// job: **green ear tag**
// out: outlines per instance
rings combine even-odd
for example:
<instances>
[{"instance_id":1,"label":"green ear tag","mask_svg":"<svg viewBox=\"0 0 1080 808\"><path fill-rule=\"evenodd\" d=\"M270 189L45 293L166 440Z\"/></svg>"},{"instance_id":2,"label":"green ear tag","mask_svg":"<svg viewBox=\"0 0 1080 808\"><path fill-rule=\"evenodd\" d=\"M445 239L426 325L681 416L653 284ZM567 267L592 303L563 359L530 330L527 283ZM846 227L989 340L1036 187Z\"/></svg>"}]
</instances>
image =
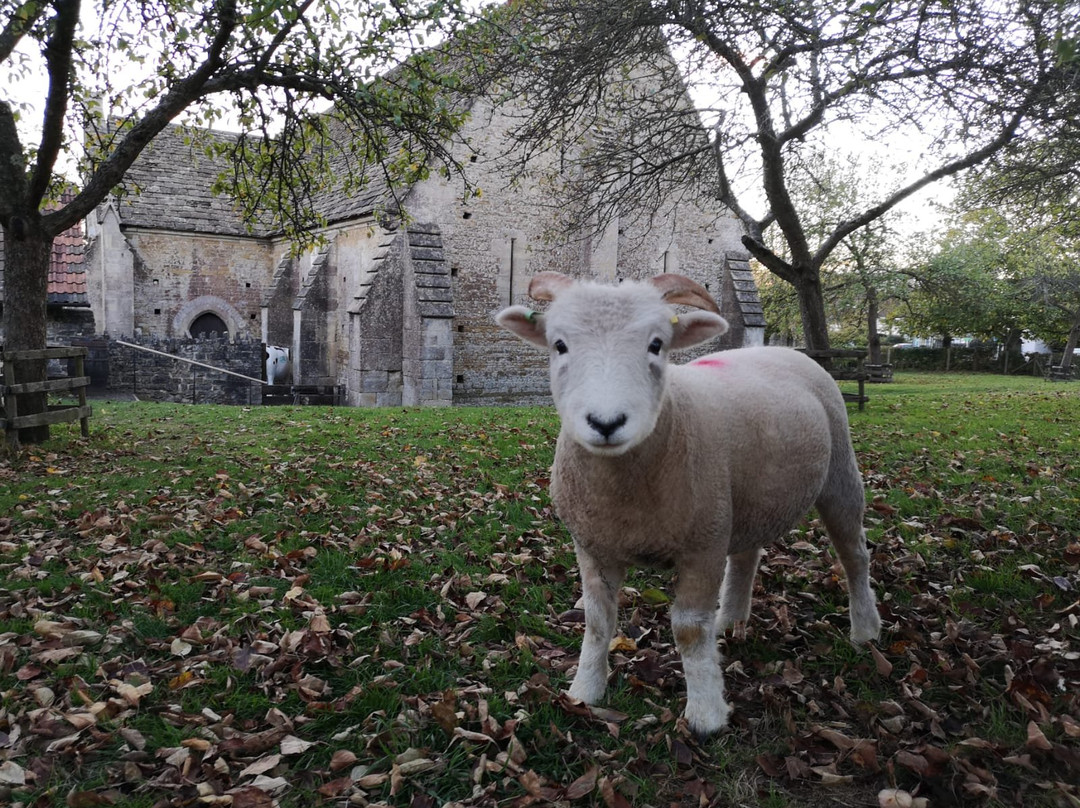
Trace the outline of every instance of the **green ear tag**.
<instances>
[{"instance_id":1,"label":"green ear tag","mask_svg":"<svg viewBox=\"0 0 1080 808\"><path fill-rule=\"evenodd\" d=\"M529 309L531 310L527 310L525 317L530 322L534 322L535 324L537 313L536 311Z\"/></svg>"}]
</instances>

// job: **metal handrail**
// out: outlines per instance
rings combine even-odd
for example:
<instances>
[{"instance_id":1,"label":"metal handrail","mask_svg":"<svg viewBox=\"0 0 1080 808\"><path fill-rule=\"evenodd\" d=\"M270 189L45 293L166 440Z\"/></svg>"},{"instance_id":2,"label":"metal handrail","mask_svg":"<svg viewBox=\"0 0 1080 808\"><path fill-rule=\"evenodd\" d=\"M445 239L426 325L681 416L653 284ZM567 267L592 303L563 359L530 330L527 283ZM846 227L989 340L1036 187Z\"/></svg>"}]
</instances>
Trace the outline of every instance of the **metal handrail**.
<instances>
[{"instance_id":1,"label":"metal handrail","mask_svg":"<svg viewBox=\"0 0 1080 808\"><path fill-rule=\"evenodd\" d=\"M120 340L114 340L119 344L124 346L169 358L182 362L216 371L237 377L260 384L265 384L264 380L252 377L226 369L217 367L201 362L189 359L124 341Z\"/></svg>"}]
</instances>

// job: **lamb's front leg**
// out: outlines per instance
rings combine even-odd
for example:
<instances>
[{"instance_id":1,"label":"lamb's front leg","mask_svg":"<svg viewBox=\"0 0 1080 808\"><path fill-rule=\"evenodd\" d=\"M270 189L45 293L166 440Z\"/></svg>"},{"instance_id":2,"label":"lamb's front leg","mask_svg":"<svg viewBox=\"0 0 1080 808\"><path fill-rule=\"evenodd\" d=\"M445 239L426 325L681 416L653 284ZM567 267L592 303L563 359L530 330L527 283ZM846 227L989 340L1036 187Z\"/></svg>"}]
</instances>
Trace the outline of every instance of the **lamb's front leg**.
<instances>
[{"instance_id":1,"label":"lamb's front leg","mask_svg":"<svg viewBox=\"0 0 1080 808\"><path fill-rule=\"evenodd\" d=\"M716 602L723 576L723 567L702 558L696 558L694 564L680 568L675 600L671 614L672 629L682 660L687 690L686 717L690 730L699 736L707 736L727 726L730 709L726 701L724 683L716 641Z\"/></svg>"},{"instance_id":2,"label":"lamb's front leg","mask_svg":"<svg viewBox=\"0 0 1080 808\"><path fill-rule=\"evenodd\" d=\"M577 558L582 578L586 627L577 672L569 691L570 696L591 704L598 702L605 692L609 673L608 660L609 648L616 626L619 588L625 573L625 567L612 564L603 564L576 545Z\"/></svg>"}]
</instances>

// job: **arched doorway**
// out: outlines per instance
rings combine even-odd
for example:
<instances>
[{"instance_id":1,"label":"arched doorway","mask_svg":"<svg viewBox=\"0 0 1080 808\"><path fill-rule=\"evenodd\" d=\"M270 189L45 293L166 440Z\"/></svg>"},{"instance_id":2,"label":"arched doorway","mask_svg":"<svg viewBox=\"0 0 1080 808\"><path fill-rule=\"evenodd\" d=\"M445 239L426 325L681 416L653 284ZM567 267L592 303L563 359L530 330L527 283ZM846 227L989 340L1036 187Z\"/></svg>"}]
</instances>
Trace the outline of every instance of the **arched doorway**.
<instances>
[{"instance_id":1,"label":"arched doorway","mask_svg":"<svg viewBox=\"0 0 1080 808\"><path fill-rule=\"evenodd\" d=\"M229 330L222 318L213 312L205 312L194 318L189 327L189 335L193 338L212 338L224 336L229 337Z\"/></svg>"}]
</instances>

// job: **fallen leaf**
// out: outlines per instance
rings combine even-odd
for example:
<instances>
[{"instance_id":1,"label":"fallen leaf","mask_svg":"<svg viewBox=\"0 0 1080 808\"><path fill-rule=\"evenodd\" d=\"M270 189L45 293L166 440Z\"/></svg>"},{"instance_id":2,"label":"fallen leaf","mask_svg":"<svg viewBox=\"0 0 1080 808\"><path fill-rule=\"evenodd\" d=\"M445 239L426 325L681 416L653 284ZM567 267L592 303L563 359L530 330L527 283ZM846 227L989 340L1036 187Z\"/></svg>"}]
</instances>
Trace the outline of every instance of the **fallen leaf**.
<instances>
[{"instance_id":1,"label":"fallen leaf","mask_svg":"<svg viewBox=\"0 0 1080 808\"><path fill-rule=\"evenodd\" d=\"M875 663L876 670L880 676L887 678L892 675L893 667L892 663L887 660L875 646L873 643L869 643L868 646Z\"/></svg>"},{"instance_id":2,"label":"fallen leaf","mask_svg":"<svg viewBox=\"0 0 1080 808\"><path fill-rule=\"evenodd\" d=\"M231 808L274 808L275 803L271 795L260 789L250 787L246 787L238 790L229 791L227 795L232 797L231 804Z\"/></svg>"},{"instance_id":3,"label":"fallen leaf","mask_svg":"<svg viewBox=\"0 0 1080 808\"><path fill-rule=\"evenodd\" d=\"M1042 731L1034 721L1030 721L1027 727L1027 737L1026 748L1041 751L1050 751L1053 747Z\"/></svg>"},{"instance_id":4,"label":"fallen leaf","mask_svg":"<svg viewBox=\"0 0 1080 808\"><path fill-rule=\"evenodd\" d=\"M599 767L594 766L574 781L567 787L565 795L567 799L574 800L581 799L589 795L596 787L599 774Z\"/></svg>"},{"instance_id":5,"label":"fallen leaf","mask_svg":"<svg viewBox=\"0 0 1080 808\"><path fill-rule=\"evenodd\" d=\"M75 791L73 790L66 795L65 804L68 808L94 808L97 806L112 805L113 801L107 796L90 791Z\"/></svg>"},{"instance_id":6,"label":"fallen leaf","mask_svg":"<svg viewBox=\"0 0 1080 808\"><path fill-rule=\"evenodd\" d=\"M238 777L242 778L252 776L261 775L275 768L281 762L282 756L279 754L274 754L259 759L251 763L238 773Z\"/></svg>"},{"instance_id":7,"label":"fallen leaf","mask_svg":"<svg viewBox=\"0 0 1080 808\"><path fill-rule=\"evenodd\" d=\"M282 755L294 755L301 754L317 744L314 742L306 741L292 735L287 735L281 741L280 747Z\"/></svg>"},{"instance_id":8,"label":"fallen leaf","mask_svg":"<svg viewBox=\"0 0 1080 808\"><path fill-rule=\"evenodd\" d=\"M15 762L8 760L0 764L0 783L8 785L22 786L26 783L25 770Z\"/></svg>"},{"instance_id":9,"label":"fallen leaf","mask_svg":"<svg viewBox=\"0 0 1080 808\"><path fill-rule=\"evenodd\" d=\"M330 769L335 772L347 767L354 765L358 758L351 750L346 750L342 749L334 752L331 758L330 765Z\"/></svg>"}]
</instances>

